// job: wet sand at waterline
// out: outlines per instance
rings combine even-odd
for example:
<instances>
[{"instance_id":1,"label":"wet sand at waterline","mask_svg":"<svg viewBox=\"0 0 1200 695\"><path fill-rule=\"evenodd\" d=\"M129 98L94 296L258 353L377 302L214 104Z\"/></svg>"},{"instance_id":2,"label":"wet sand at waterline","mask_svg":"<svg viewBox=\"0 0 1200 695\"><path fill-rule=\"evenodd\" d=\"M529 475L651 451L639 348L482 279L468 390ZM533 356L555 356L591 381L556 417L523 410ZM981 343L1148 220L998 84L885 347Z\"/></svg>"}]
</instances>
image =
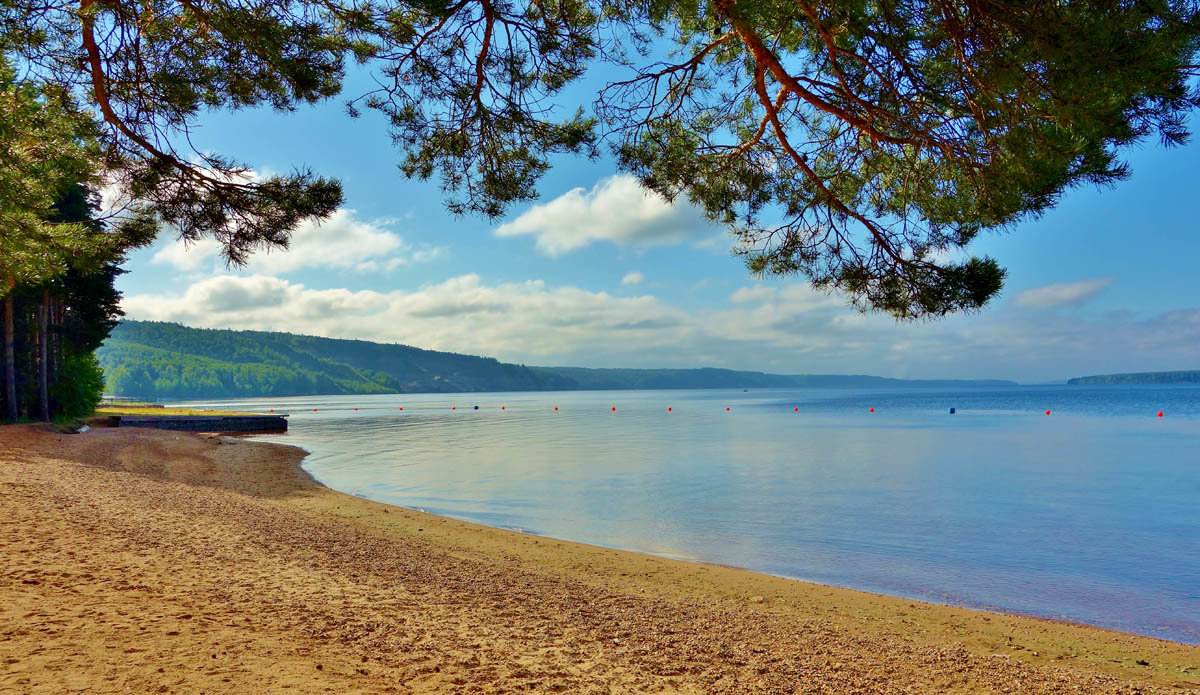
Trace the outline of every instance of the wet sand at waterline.
<instances>
[{"instance_id":1,"label":"wet sand at waterline","mask_svg":"<svg viewBox=\"0 0 1200 695\"><path fill-rule=\"evenodd\" d=\"M1200 648L1092 628L913 602L717 567L686 563L478 526L347 496L315 484L299 466L302 450L211 436L119 428L67 436L28 426L0 427L0 693L147 692L186 693L526 693L974 693L1143 693L1200 690Z\"/></svg>"}]
</instances>

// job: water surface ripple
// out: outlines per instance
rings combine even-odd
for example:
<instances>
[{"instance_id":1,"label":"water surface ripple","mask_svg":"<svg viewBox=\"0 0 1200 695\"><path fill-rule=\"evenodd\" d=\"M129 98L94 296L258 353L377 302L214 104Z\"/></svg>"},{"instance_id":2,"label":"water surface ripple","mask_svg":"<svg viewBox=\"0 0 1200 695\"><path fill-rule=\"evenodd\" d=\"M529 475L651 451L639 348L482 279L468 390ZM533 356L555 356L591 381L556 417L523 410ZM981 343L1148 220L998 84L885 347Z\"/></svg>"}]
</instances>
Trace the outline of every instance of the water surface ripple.
<instances>
[{"instance_id":1,"label":"water surface ripple","mask_svg":"<svg viewBox=\"0 0 1200 695\"><path fill-rule=\"evenodd\" d=\"M222 402L238 409L290 411L290 432L260 438L296 445L312 452L304 466L320 481L343 492L489 525L672 557L735 565L778 575L918 599L1063 619L1200 644L1200 387L1015 387L988 389L672 391L337 396Z\"/></svg>"}]
</instances>

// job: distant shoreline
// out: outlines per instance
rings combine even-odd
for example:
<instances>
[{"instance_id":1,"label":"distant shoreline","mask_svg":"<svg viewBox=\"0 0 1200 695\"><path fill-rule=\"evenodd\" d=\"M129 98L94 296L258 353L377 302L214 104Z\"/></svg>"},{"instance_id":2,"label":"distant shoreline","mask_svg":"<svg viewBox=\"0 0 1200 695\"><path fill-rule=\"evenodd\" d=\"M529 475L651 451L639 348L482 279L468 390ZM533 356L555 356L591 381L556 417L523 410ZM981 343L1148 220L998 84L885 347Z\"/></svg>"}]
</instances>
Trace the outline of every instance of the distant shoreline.
<instances>
[{"instance_id":1,"label":"distant shoreline","mask_svg":"<svg viewBox=\"0 0 1200 695\"><path fill-rule=\"evenodd\" d=\"M618 368L542 367L500 362L494 358L421 349L409 346L271 332L192 328L173 323L121 321L96 354L106 374L109 394L163 400L387 393L546 392L578 390L642 390L663 389L841 387L948 387L1017 385L1007 380L907 380L865 375L781 374L713 368L622 369Z\"/></svg>"},{"instance_id":2,"label":"distant shoreline","mask_svg":"<svg viewBox=\"0 0 1200 695\"><path fill-rule=\"evenodd\" d=\"M1200 370L1185 370L1179 371L1124 373L1097 375L1072 378L1067 381L1067 385L1193 385L1200 384Z\"/></svg>"}]
</instances>

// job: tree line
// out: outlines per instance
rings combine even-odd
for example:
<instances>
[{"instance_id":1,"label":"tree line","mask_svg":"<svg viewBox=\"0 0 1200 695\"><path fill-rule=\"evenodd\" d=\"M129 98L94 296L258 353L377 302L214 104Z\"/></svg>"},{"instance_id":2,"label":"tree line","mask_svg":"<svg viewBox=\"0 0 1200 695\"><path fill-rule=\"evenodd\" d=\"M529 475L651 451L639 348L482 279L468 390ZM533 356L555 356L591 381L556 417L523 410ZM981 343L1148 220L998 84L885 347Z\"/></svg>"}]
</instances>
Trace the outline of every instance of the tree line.
<instances>
[{"instance_id":1,"label":"tree line","mask_svg":"<svg viewBox=\"0 0 1200 695\"><path fill-rule=\"evenodd\" d=\"M0 59L0 302L4 306L0 330L3 337L3 387L0 391L0 411L10 422L26 416L47 420L58 415L77 415L92 411L103 384L93 353L107 334L120 310L114 284L127 250L149 243L155 232L154 222L144 215L133 215L112 226L94 217L100 201L92 188L99 184L102 165L95 120L77 106L69 90L18 79L12 66Z\"/></svg>"},{"instance_id":2,"label":"tree line","mask_svg":"<svg viewBox=\"0 0 1200 695\"><path fill-rule=\"evenodd\" d=\"M60 272L34 281L16 282L13 277L3 295L4 388L0 393L0 411L10 422L23 418L46 420L59 417L73 418L91 414L99 401L105 385L104 376L95 354L122 313L119 307L120 295L113 283L123 271L118 267L124 256L119 254L98 262L94 258L82 263L67 259ZM98 199L82 185L76 183L55 201L51 222L85 224L97 232L100 225L92 216Z\"/></svg>"}]
</instances>

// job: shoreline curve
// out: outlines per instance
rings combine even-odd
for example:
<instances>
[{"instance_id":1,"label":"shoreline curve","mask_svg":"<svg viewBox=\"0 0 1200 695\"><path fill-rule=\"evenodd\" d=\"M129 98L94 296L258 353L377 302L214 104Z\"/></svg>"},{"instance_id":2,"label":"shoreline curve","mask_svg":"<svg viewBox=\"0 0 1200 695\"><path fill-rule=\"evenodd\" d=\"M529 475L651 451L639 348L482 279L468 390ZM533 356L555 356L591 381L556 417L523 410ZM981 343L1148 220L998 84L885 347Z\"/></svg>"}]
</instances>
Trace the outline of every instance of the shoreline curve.
<instances>
[{"instance_id":1,"label":"shoreline curve","mask_svg":"<svg viewBox=\"0 0 1200 695\"><path fill-rule=\"evenodd\" d=\"M802 582L735 568L676 560L489 527L367 500L324 487L301 467L305 451L285 445L155 430L113 429L66 436L34 426L3 426L0 434L0 692L239 692L289 689L295 692L676 692L681 693L840 692L1200 692L1200 647L1039 618L984 612Z\"/></svg>"}]
</instances>

